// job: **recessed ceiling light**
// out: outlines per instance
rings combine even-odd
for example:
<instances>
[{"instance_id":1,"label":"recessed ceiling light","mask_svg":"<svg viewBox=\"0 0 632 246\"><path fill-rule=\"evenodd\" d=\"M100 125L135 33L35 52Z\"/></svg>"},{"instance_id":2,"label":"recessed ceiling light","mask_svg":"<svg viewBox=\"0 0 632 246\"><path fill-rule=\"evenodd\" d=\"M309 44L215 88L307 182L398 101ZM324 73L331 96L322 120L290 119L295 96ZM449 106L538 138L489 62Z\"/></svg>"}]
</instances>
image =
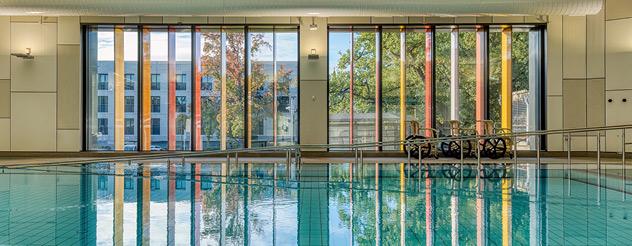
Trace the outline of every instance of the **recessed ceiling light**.
<instances>
[{"instance_id":1,"label":"recessed ceiling light","mask_svg":"<svg viewBox=\"0 0 632 246\"><path fill-rule=\"evenodd\" d=\"M320 15L320 13L318 12L311 12L306 14L310 15Z\"/></svg>"},{"instance_id":2,"label":"recessed ceiling light","mask_svg":"<svg viewBox=\"0 0 632 246\"><path fill-rule=\"evenodd\" d=\"M45 12L39 11L30 11L26 13L30 14L42 14Z\"/></svg>"}]
</instances>

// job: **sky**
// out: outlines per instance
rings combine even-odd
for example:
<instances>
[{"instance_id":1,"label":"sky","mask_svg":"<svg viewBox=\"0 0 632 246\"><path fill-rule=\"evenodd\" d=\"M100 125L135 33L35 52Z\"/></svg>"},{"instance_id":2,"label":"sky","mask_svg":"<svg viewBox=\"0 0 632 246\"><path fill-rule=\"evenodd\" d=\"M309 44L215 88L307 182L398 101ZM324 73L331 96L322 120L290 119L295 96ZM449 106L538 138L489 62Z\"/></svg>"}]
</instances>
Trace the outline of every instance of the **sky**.
<instances>
[{"instance_id":1,"label":"sky","mask_svg":"<svg viewBox=\"0 0 632 246\"><path fill-rule=\"evenodd\" d=\"M277 61L296 61L298 58L298 40L297 33L293 33L278 32L276 36ZM150 35L150 49L152 61L167 61L168 51L168 36L167 32L152 32ZM101 31L97 33L98 47L97 59L101 61L110 61L114 60L114 52L113 31ZM176 61L191 61L191 33L188 32L184 33L176 33ZM138 51L138 36L137 32L124 32L124 59L127 61L137 61ZM269 48L252 55L252 59L258 61L272 61L272 49ZM273 43L273 37L272 33L265 33L264 37L269 43Z\"/></svg>"}]
</instances>

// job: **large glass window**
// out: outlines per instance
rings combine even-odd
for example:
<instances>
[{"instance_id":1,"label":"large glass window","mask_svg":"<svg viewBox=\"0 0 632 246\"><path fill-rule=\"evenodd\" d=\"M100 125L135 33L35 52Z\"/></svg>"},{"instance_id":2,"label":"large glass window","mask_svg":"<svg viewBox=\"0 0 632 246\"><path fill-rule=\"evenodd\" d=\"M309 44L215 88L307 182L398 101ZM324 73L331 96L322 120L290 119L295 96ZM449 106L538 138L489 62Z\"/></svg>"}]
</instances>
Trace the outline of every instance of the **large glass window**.
<instances>
[{"instance_id":1,"label":"large glass window","mask_svg":"<svg viewBox=\"0 0 632 246\"><path fill-rule=\"evenodd\" d=\"M542 113L539 95L542 73L542 26L476 26L454 25L432 27L396 26L383 26L368 32L366 28L331 26L329 32L329 143L334 144L355 142L394 141L402 140L406 136L414 133L411 126L434 127L444 136L452 134L450 120L460 121L461 133L474 134L477 120L493 120L497 129L508 128L515 132L540 130L539 117ZM522 149L531 147L533 139L518 139L518 147ZM511 84L508 95L510 102L501 99L502 86ZM366 129L377 129L376 124L381 124L381 131L366 131ZM503 58L502 54L510 54L509 58ZM376 113L376 108L381 108L381 114ZM502 65L508 61L512 63L507 66ZM382 48L376 53L377 45ZM512 71L504 71L508 66Z\"/></svg>"},{"instance_id":2,"label":"large glass window","mask_svg":"<svg viewBox=\"0 0 632 246\"><path fill-rule=\"evenodd\" d=\"M220 149L298 143L298 33L296 27L268 27L248 28L236 26L224 27L197 27L193 33L190 26L145 26L130 28L123 26L99 26L89 26L87 35L88 101L87 137L89 150L156 150L189 150L194 146L204 149ZM97 118L107 119L110 124L109 134L101 134ZM194 138L202 144L192 143L192 130L198 126L204 127L195 133L205 135ZM138 128L140 132L127 130L131 125ZM143 95L144 102L138 101L138 95ZM193 115L194 110L199 110L200 114ZM142 137L143 146L137 146ZM143 59L139 68L138 57Z\"/></svg>"},{"instance_id":3,"label":"large glass window","mask_svg":"<svg viewBox=\"0 0 632 246\"><path fill-rule=\"evenodd\" d=\"M249 69L250 79L249 100L249 107L251 111L250 126L251 146L270 146L286 144L291 144L297 142L298 116L297 74L298 64L297 33L292 29L287 30L279 28L274 30L270 29L254 28L249 30L250 60Z\"/></svg>"}]
</instances>

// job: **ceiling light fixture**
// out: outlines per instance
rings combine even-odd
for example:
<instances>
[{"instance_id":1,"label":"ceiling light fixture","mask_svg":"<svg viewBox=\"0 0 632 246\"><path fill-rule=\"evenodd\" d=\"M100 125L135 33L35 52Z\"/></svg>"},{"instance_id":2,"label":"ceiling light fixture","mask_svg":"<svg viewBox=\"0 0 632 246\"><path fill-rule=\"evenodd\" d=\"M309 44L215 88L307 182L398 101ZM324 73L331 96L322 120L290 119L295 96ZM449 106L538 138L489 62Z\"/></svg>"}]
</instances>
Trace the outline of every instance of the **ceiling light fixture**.
<instances>
[{"instance_id":1,"label":"ceiling light fixture","mask_svg":"<svg viewBox=\"0 0 632 246\"><path fill-rule=\"evenodd\" d=\"M315 24L315 17L312 17L312 22L309 27L310 30L313 31L318 30L318 25Z\"/></svg>"},{"instance_id":2,"label":"ceiling light fixture","mask_svg":"<svg viewBox=\"0 0 632 246\"><path fill-rule=\"evenodd\" d=\"M39 11L30 11L25 13L29 14L42 14L45 12Z\"/></svg>"},{"instance_id":3,"label":"ceiling light fixture","mask_svg":"<svg viewBox=\"0 0 632 246\"><path fill-rule=\"evenodd\" d=\"M320 13L318 12L311 12L306 14L310 15L320 15Z\"/></svg>"}]
</instances>

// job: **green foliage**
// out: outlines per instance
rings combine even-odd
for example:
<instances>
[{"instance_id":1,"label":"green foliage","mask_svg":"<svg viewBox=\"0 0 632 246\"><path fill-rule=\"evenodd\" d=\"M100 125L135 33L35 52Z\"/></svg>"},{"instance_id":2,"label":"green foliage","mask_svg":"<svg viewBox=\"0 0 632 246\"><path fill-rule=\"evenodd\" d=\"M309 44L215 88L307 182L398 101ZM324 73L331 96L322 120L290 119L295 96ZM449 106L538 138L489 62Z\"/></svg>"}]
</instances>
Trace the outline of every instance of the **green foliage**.
<instances>
[{"instance_id":1,"label":"green foliage","mask_svg":"<svg viewBox=\"0 0 632 246\"><path fill-rule=\"evenodd\" d=\"M382 104L384 113L399 116L401 56L401 38L405 36L405 59L406 103L407 121L414 120L423 121L425 102L424 94L425 66L425 33L414 30L408 30L405 35L398 31L382 31ZM374 112L375 106L376 36L375 32L353 32L354 48L343 51L330 72L329 85L329 114L349 114L349 106L351 53L353 50L354 112L359 113ZM459 35L459 82L460 110L459 115L464 128L472 128L475 123L476 69L476 34L472 31L462 31ZM451 46L450 32L438 31L435 34L435 100L436 110L435 121L439 128L447 129L450 118ZM500 121L500 32L489 32L489 119ZM512 59L513 91L528 90L529 48L529 32L513 32Z\"/></svg>"}]
</instances>

